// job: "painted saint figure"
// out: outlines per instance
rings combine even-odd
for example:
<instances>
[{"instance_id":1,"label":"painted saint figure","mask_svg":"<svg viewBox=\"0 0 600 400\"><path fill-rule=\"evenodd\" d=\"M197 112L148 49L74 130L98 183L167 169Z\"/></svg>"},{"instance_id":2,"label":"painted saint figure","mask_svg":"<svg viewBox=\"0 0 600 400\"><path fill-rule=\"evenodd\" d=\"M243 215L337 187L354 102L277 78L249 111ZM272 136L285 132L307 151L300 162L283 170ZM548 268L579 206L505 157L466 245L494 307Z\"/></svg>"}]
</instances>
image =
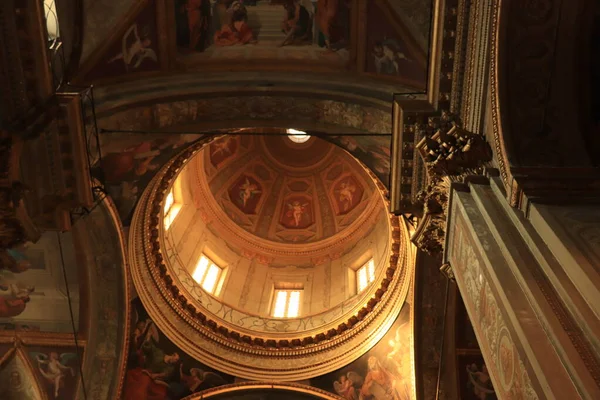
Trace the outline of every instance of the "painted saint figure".
<instances>
[{"instance_id":1,"label":"painted saint figure","mask_svg":"<svg viewBox=\"0 0 600 400\"><path fill-rule=\"evenodd\" d=\"M122 39L122 52L118 54L107 62L110 63L120 60L123 60L126 70L137 69L145 59L150 59L156 62L158 61L156 53L150 46L152 44L146 29L141 38L138 32L138 27L136 23L127 30Z\"/></svg>"},{"instance_id":2,"label":"painted saint figure","mask_svg":"<svg viewBox=\"0 0 600 400\"><path fill-rule=\"evenodd\" d=\"M214 38L215 45L220 46L242 45L256 42L254 34L248 24L248 17L246 7L239 1L235 1L226 9L226 13L228 16L228 23L222 25L220 30L215 33Z\"/></svg>"},{"instance_id":3,"label":"painted saint figure","mask_svg":"<svg viewBox=\"0 0 600 400\"><path fill-rule=\"evenodd\" d=\"M210 0L187 0L185 5L183 7L187 14L187 18L189 31L189 49L191 50L204 51L209 45L208 41L209 37L211 10Z\"/></svg>"},{"instance_id":4,"label":"painted saint figure","mask_svg":"<svg viewBox=\"0 0 600 400\"><path fill-rule=\"evenodd\" d=\"M347 39L344 36L344 23L343 18L346 13L344 13L348 7L348 0L317 0L317 17L320 30L324 37L325 45L328 50L333 50L333 46Z\"/></svg>"},{"instance_id":5,"label":"painted saint figure","mask_svg":"<svg viewBox=\"0 0 600 400\"><path fill-rule=\"evenodd\" d=\"M371 396L377 400L396 400L398 397L394 389L394 377L379 361L376 357L372 356L368 358L368 372L365 378L364 383L361 389L361 395L368 398Z\"/></svg>"},{"instance_id":6,"label":"painted saint figure","mask_svg":"<svg viewBox=\"0 0 600 400\"><path fill-rule=\"evenodd\" d=\"M307 8L298 0L288 0L283 4L286 11L286 15L282 23L282 31L287 35L280 45L281 46L294 43L296 40L303 41L310 40L311 36L312 18Z\"/></svg>"}]
</instances>

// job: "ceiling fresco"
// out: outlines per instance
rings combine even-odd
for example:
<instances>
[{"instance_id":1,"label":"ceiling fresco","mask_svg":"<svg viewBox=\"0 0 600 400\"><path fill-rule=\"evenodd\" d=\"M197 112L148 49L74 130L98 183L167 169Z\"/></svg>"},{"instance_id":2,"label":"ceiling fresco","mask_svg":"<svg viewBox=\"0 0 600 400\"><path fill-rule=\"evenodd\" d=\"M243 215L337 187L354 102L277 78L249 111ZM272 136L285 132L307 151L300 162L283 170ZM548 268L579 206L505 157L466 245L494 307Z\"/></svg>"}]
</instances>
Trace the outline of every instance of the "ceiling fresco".
<instances>
[{"instance_id":1,"label":"ceiling fresco","mask_svg":"<svg viewBox=\"0 0 600 400\"><path fill-rule=\"evenodd\" d=\"M170 70L175 66L180 70L195 70L202 69L224 73L231 71L298 71L370 76L390 81L416 92L424 92L426 85L428 47L433 1L393 0L373 0L366 7L358 0L145 0L130 6L126 13L123 8L107 5L110 20L119 9L124 14L112 32L96 25L88 29L90 36L86 35L85 58L78 82L93 83L144 77L146 72ZM105 38L98 42L95 32ZM95 52L87 53L95 45Z\"/></svg>"},{"instance_id":2,"label":"ceiling fresco","mask_svg":"<svg viewBox=\"0 0 600 400\"><path fill-rule=\"evenodd\" d=\"M372 179L363 168L337 146L318 138L312 138L306 143L298 144L283 136L227 136L213 142L203 150L202 167L197 169L199 183L194 182L196 202L205 196L201 193L210 190L210 195L230 219L247 231L261 238L277 242L313 242L329 238L347 228L366 211L376 191Z\"/></svg>"}]
</instances>

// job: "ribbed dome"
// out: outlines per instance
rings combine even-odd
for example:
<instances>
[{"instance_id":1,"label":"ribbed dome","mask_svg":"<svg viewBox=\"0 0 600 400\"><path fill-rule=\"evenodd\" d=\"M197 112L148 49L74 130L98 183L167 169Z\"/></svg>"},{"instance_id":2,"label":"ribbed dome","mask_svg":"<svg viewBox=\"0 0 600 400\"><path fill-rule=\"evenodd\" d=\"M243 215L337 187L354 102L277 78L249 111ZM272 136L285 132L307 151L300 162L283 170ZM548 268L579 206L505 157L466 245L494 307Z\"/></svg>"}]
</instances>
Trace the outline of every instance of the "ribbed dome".
<instances>
[{"instance_id":1,"label":"ribbed dome","mask_svg":"<svg viewBox=\"0 0 600 400\"><path fill-rule=\"evenodd\" d=\"M208 145L198 159L203 165L197 167L198 190L208 189L221 209L235 224L258 237L269 241L291 243L320 241L334 236L360 220L369 203L376 194L376 188L363 167L344 151L325 141L314 137L304 143L296 143L284 136L227 136Z\"/></svg>"}]
</instances>

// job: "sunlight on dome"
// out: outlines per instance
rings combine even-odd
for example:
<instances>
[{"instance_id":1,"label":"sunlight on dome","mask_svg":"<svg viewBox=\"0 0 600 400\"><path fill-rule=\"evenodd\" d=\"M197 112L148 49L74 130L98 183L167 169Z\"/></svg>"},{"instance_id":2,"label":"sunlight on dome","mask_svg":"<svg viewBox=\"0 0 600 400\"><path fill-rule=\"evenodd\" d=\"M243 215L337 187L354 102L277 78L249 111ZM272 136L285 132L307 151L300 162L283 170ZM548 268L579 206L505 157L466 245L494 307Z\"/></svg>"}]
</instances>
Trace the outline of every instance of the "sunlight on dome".
<instances>
[{"instance_id":1,"label":"sunlight on dome","mask_svg":"<svg viewBox=\"0 0 600 400\"><path fill-rule=\"evenodd\" d=\"M292 130L291 128L286 130L287 135L288 133L288 138L292 141L299 144L307 142L310 138L310 135L307 135L306 132L293 129Z\"/></svg>"}]
</instances>

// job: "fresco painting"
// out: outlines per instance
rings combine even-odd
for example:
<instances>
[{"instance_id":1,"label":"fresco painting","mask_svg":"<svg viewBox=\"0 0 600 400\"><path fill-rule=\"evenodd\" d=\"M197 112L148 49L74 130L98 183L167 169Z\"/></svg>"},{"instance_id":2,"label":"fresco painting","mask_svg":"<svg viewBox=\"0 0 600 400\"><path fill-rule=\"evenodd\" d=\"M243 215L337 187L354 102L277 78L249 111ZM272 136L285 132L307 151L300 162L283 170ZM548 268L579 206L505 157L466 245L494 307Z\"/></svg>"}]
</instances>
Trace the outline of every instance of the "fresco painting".
<instances>
[{"instance_id":1,"label":"fresco painting","mask_svg":"<svg viewBox=\"0 0 600 400\"><path fill-rule=\"evenodd\" d=\"M115 203L123 225L128 226L131 220L134 208L139 197L156 172L170 159L176 155L183 147L202 137L202 134L148 134L144 135L114 134L102 135L100 143L102 154L102 159L96 162L91 174L105 184L105 188Z\"/></svg>"},{"instance_id":2,"label":"fresco painting","mask_svg":"<svg viewBox=\"0 0 600 400\"><path fill-rule=\"evenodd\" d=\"M8 250L0 254L0 330L38 331L51 332L73 332L69 306L69 300L65 294L65 284L63 272L63 259L71 296L71 305L74 311L76 327L79 320L79 286L75 253L75 245L72 233L61 233L48 231L35 243L28 243ZM59 251L58 248L62 248L62 257Z\"/></svg>"},{"instance_id":3,"label":"fresco painting","mask_svg":"<svg viewBox=\"0 0 600 400\"><path fill-rule=\"evenodd\" d=\"M87 73L85 80L91 81L119 76L135 72L153 71L159 69L157 23L155 2L150 0L133 20L124 25L116 40L109 46L100 62Z\"/></svg>"},{"instance_id":4,"label":"fresco painting","mask_svg":"<svg viewBox=\"0 0 600 400\"><path fill-rule=\"evenodd\" d=\"M363 197L364 189L357 179L352 175L348 175L337 181L333 188L333 194L332 199L334 199L334 205L338 215L344 215L350 212L359 204Z\"/></svg>"},{"instance_id":5,"label":"fresco painting","mask_svg":"<svg viewBox=\"0 0 600 400\"><path fill-rule=\"evenodd\" d=\"M368 19L367 23L369 34L367 38L367 50L368 48L366 72L389 77L401 78L412 87L424 90L426 86L427 76L427 64L424 50L417 50L414 46L407 44L414 39L410 37L406 29L397 29L401 22L395 15L387 12L375 1L370 1L368 7Z\"/></svg>"},{"instance_id":6,"label":"fresco painting","mask_svg":"<svg viewBox=\"0 0 600 400\"><path fill-rule=\"evenodd\" d=\"M458 357L458 364L457 362L459 380L460 394L462 400L496 400L497 396L494 390L488 370L481 355L464 355Z\"/></svg>"},{"instance_id":7,"label":"fresco painting","mask_svg":"<svg viewBox=\"0 0 600 400\"><path fill-rule=\"evenodd\" d=\"M123 394L123 398L133 400L179 400L193 393L234 382L234 377L217 371L194 360L179 349L160 332L145 310L139 299L134 299L132 303L132 312L133 316L131 338Z\"/></svg>"},{"instance_id":8,"label":"fresco painting","mask_svg":"<svg viewBox=\"0 0 600 400\"><path fill-rule=\"evenodd\" d=\"M209 145L210 159L211 163L215 168L222 167L226 161L231 160L236 154L238 147L238 137L234 136L227 136L220 139L216 140Z\"/></svg>"},{"instance_id":9,"label":"fresco painting","mask_svg":"<svg viewBox=\"0 0 600 400\"><path fill-rule=\"evenodd\" d=\"M229 190L229 196L232 202L245 214L255 214L262 194L262 186L255 178L249 175L242 174L235 182Z\"/></svg>"},{"instance_id":10,"label":"fresco painting","mask_svg":"<svg viewBox=\"0 0 600 400\"><path fill-rule=\"evenodd\" d=\"M389 187L389 182L391 170L391 137L387 136L362 136L358 137L348 136L330 136L326 137L327 140L343 148L371 169L386 187Z\"/></svg>"},{"instance_id":11,"label":"fresco painting","mask_svg":"<svg viewBox=\"0 0 600 400\"><path fill-rule=\"evenodd\" d=\"M75 347L55 348L40 347L27 349L31 364L38 375L38 381L42 383L42 389L46 391L48 398L53 399L63 399L74 398L79 384L79 358ZM80 350L81 355L84 352Z\"/></svg>"},{"instance_id":12,"label":"fresco painting","mask_svg":"<svg viewBox=\"0 0 600 400\"><path fill-rule=\"evenodd\" d=\"M289 229L304 229L314 224L314 208L312 200L310 197L302 195L294 195L284 199L280 220L280 224Z\"/></svg>"},{"instance_id":13,"label":"fresco painting","mask_svg":"<svg viewBox=\"0 0 600 400\"><path fill-rule=\"evenodd\" d=\"M412 359L411 355L412 341L412 336L410 320L410 309L406 303L398 318L379 343L358 359L347 366L336 371L310 380L310 385L336 394L347 400L414 400L414 385L412 379Z\"/></svg>"},{"instance_id":14,"label":"fresco painting","mask_svg":"<svg viewBox=\"0 0 600 400\"><path fill-rule=\"evenodd\" d=\"M204 59L253 59L266 58L308 60L321 60L340 63L346 63L349 57L350 19L352 0L175 0L176 42L181 54L193 54Z\"/></svg>"}]
</instances>

